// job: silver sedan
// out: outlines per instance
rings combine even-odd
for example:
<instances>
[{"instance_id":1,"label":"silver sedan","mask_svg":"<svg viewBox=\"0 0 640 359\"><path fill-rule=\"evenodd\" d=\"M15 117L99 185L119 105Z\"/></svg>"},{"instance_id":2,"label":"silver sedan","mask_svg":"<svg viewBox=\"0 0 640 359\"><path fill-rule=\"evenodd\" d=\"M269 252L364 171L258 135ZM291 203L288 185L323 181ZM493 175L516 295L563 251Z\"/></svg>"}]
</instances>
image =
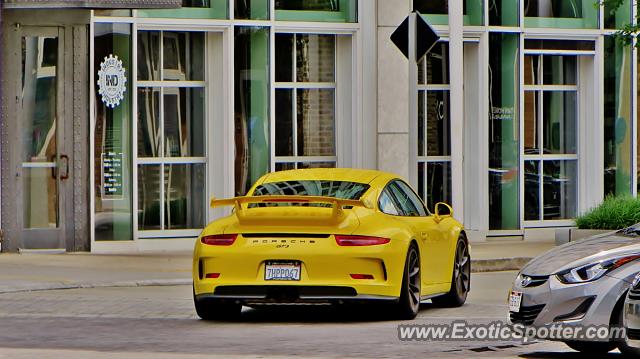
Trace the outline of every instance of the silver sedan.
<instances>
[{"instance_id":1,"label":"silver sedan","mask_svg":"<svg viewBox=\"0 0 640 359\"><path fill-rule=\"evenodd\" d=\"M588 328L603 327L621 327L624 301L628 290L635 276L640 270L640 228L632 227L626 229L559 246L534 259L523 268L516 278L509 296L509 323L531 327L541 327L559 325ZM632 349L623 341L606 338L585 338L581 337L568 339L562 337L549 339L563 340L569 347L582 352L597 353L605 353L618 347L624 352Z\"/></svg>"}]
</instances>

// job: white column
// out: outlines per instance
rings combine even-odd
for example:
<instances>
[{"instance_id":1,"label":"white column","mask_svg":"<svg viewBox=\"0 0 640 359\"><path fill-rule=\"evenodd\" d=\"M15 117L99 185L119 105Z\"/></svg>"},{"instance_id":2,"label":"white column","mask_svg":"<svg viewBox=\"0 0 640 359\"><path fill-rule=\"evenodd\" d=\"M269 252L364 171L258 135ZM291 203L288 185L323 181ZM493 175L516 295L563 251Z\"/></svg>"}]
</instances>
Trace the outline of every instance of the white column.
<instances>
[{"instance_id":1,"label":"white column","mask_svg":"<svg viewBox=\"0 0 640 359\"><path fill-rule=\"evenodd\" d=\"M390 36L397 27L411 11L411 0L377 0L377 82L377 163L378 169L391 172L407 178L409 177L409 125L407 89L409 85L409 80L406 59L391 41Z\"/></svg>"},{"instance_id":2,"label":"white column","mask_svg":"<svg viewBox=\"0 0 640 359\"><path fill-rule=\"evenodd\" d=\"M463 83L464 75L463 46L463 0L449 0L449 51L451 107L450 105L451 137L452 167L452 203L457 218L464 219L463 192L463 171L464 135L463 131L464 119ZM487 190L485 187L477 190Z\"/></svg>"}]
</instances>

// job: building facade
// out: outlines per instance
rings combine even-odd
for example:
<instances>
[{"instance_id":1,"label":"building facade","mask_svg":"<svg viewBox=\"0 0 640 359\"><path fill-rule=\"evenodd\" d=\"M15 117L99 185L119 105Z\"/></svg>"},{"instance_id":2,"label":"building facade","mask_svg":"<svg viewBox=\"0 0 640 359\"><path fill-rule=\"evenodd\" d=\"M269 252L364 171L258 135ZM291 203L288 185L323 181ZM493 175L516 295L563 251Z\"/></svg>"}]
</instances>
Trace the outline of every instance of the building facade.
<instances>
[{"instance_id":1,"label":"building facade","mask_svg":"<svg viewBox=\"0 0 640 359\"><path fill-rule=\"evenodd\" d=\"M590 0L303 0L231 0L133 1L124 9L121 2L56 1L44 6L42 1L6 0L2 12L2 250L63 249L70 251L120 252L189 249L205 224L227 211L208 207L209 198L242 195L256 179L267 172L296 168L325 167L379 168L407 177L431 209L437 201L451 202L474 242L494 237L550 238L556 229L572 226L576 215L598 204L608 194L637 194L637 60L636 49L617 43L610 34L635 18L636 10L629 0L618 9L596 8ZM420 62L405 59L388 37L413 10L418 10L442 38Z\"/></svg>"}]
</instances>

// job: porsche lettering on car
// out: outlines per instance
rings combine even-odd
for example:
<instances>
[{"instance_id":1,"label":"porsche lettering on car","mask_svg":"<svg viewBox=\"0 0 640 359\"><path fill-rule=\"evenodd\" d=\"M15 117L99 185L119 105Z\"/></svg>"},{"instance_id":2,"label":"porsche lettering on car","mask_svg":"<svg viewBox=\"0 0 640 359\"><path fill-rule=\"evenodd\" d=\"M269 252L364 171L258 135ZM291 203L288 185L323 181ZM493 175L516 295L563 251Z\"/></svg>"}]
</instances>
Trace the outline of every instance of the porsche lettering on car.
<instances>
[{"instance_id":1,"label":"porsche lettering on car","mask_svg":"<svg viewBox=\"0 0 640 359\"><path fill-rule=\"evenodd\" d=\"M195 244L193 264L193 292L197 314L204 319L226 319L239 316L242 306L353 303L374 301L387 304L398 318L410 319L416 317L420 302L429 298L435 303L445 306L459 306L464 304L470 288L470 259L467 240L462 225L453 218L453 209L447 204L437 203L432 214L404 180L392 174L370 170L340 169L306 169L271 173L261 177L245 196L227 199L211 199L212 207L232 206L232 214L208 224Z\"/></svg>"}]
</instances>

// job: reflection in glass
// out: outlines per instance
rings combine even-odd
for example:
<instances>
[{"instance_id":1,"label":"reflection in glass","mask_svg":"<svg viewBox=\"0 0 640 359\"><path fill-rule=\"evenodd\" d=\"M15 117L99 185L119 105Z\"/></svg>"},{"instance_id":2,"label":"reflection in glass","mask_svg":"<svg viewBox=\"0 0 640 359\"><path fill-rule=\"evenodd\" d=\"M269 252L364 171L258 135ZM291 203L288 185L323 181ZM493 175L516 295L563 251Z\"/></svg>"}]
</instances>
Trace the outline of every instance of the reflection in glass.
<instances>
[{"instance_id":1,"label":"reflection in glass","mask_svg":"<svg viewBox=\"0 0 640 359\"><path fill-rule=\"evenodd\" d=\"M435 45L435 46L418 64L418 84L424 85L425 84L449 84L449 71L448 66L449 62L448 55L449 50L447 42L442 42Z\"/></svg>"},{"instance_id":2,"label":"reflection in glass","mask_svg":"<svg viewBox=\"0 0 640 359\"><path fill-rule=\"evenodd\" d=\"M519 2L512 0L488 0L489 24L493 26L519 26Z\"/></svg>"},{"instance_id":3,"label":"reflection in glass","mask_svg":"<svg viewBox=\"0 0 640 359\"><path fill-rule=\"evenodd\" d=\"M276 114L275 129L276 133L275 140L275 150L276 156L294 156L293 117L294 117L293 108L293 96L294 90L284 89L277 89L275 92L275 110Z\"/></svg>"},{"instance_id":4,"label":"reflection in glass","mask_svg":"<svg viewBox=\"0 0 640 359\"><path fill-rule=\"evenodd\" d=\"M275 82L293 82L294 70L293 56L294 48L294 34L282 33L275 34L275 62L278 66L275 66Z\"/></svg>"},{"instance_id":5,"label":"reflection in glass","mask_svg":"<svg viewBox=\"0 0 640 359\"><path fill-rule=\"evenodd\" d=\"M525 55L524 60L524 85L542 85L540 74L542 70L542 65L541 56L535 55Z\"/></svg>"},{"instance_id":6,"label":"reflection in glass","mask_svg":"<svg viewBox=\"0 0 640 359\"><path fill-rule=\"evenodd\" d=\"M161 144L160 123L160 88L138 88L138 157L160 157Z\"/></svg>"},{"instance_id":7,"label":"reflection in glass","mask_svg":"<svg viewBox=\"0 0 640 359\"><path fill-rule=\"evenodd\" d=\"M540 170L539 165L540 161L525 161L524 164L525 168L524 201L524 214L525 220L541 220L540 211L540 195L541 191L540 182Z\"/></svg>"},{"instance_id":8,"label":"reflection in glass","mask_svg":"<svg viewBox=\"0 0 640 359\"><path fill-rule=\"evenodd\" d=\"M234 0L235 12L235 19L244 19L267 20L269 17L269 0Z\"/></svg>"},{"instance_id":9,"label":"reflection in glass","mask_svg":"<svg viewBox=\"0 0 640 359\"><path fill-rule=\"evenodd\" d=\"M182 3L182 7L186 7L205 8L210 7L210 0L183 0Z\"/></svg>"},{"instance_id":10,"label":"reflection in glass","mask_svg":"<svg viewBox=\"0 0 640 359\"><path fill-rule=\"evenodd\" d=\"M275 10L302 10L325 11L340 11L340 0L275 0Z\"/></svg>"},{"instance_id":11,"label":"reflection in glass","mask_svg":"<svg viewBox=\"0 0 640 359\"><path fill-rule=\"evenodd\" d=\"M298 89L297 94L297 155L302 156L333 156L336 154L335 147L335 129L334 125L335 109L335 95L333 89Z\"/></svg>"},{"instance_id":12,"label":"reflection in glass","mask_svg":"<svg viewBox=\"0 0 640 359\"><path fill-rule=\"evenodd\" d=\"M96 109L94 133L95 143L94 171L95 175L95 241L133 240L132 207L131 162L134 155L131 151L132 144L131 121L131 81L127 81L124 97L119 106L112 108L106 107L100 99L98 89L94 89ZM132 44L131 33L131 24L117 23L94 23L94 67L99 70L101 61L110 54L117 55L128 74L132 70L130 57ZM118 158L122 159L120 183L116 183L119 189L116 195L110 194L108 186L114 185L103 178L105 158L114 160Z\"/></svg>"},{"instance_id":13,"label":"reflection in glass","mask_svg":"<svg viewBox=\"0 0 640 359\"><path fill-rule=\"evenodd\" d=\"M606 29L619 29L632 22L631 12L632 6L630 6L631 0L623 0L619 6L620 7L615 8L615 2L607 1L604 2L604 24ZM635 0L632 4L636 4Z\"/></svg>"},{"instance_id":14,"label":"reflection in glass","mask_svg":"<svg viewBox=\"0 0 640 359\"><path fill-rule=\"evenodd\" d=\"M575 218L576 214L577 194L576 178L577 161L544 161L543 168L543 180L544 186L543 190L544 202L544 219L549 220L570 219Z\"/></svg>"},{"instance_id":15,"label":"reflection in glass","mask_svg":"<svg viewBox=\"0 0 640 359\"><path fill-rule=\"evenodd\" d=\"M426 106L427 112L426 138L427 148L427 156L449 156L451 153L451 146L450 139L451 135L450 126L450 91L429 91L427 94L427 102Z\"/></svg>"},{"instance_id":16,"label":"reflection in glass","mask_svg":"<svg viewBox=\"0 0 640 359\"><path fill-rule=\"evenodd\" d=\"M444 15L448 14L448 0L413 0L413 8L418 11L422 14L444 14Z\"/></svg>"},{"instance_id":17,"label":"reflection in glass","mask_svg":"<svg viewBox=\"0 0 640 359\"><path fill-rule=\"evenodd\" d=\"M582 18L582 14L583 0L524 0L524 11L525 17L545 17L568 18ZM594 6L591 2L589 5Z\"/></svg>"},{"instance_id":18,"label":"reflection in glass","mask_svg":"<svg viewBox=\"0 0 640 359\"><path fill-rule=\"evenodd\" d=\"M59 223L58 216L58 184L55 175L55 168L22 168L23 184L23 201L24 211L23 224L24 228L57 228Z\"/></svg>"},{"instance_id":19,"label":"reflection in glass","mask_svg":"<svg viewBox=\"0 0 640 359\"><path fill-rule=\"evenodd\" d=\"M546 55L542 56L543 60L543 83L547 85L577 85L577 56L552 56Z\"/></svg>"},{"instance_id":20,"label":"reflection in glass","mask_svg":"<svg viewBox=\"0 0 640 359\"><path fill-rule=\"evenodd\" d=\"M520 225L519 210L520 203L519 198L519 133L518 103L519 73L518 63L519 35L507 33L489 33L489 103L490 107L489 124L489 215L490 229L501 230L519 229Z\"/></svg>"},{"instance_id":21,"label":"reflection in glass","mask_svg":"<svg viewBox=\"0 0 640 359\"><path fill-rule=\"evenodd\" d=\"M337 163L333 162L307 162L305 163L298 163L297 166L298 169L319 168L335 168Z\"/></svg>"},{"instance_id":22,"label":"reflection in glass","mask_svg":"<svg viewBox=\"0 0 640 359\"><path fill-rule=\"evenodd\" d=\"M269 171L270 165L270 152L269 145L270 128L269 121L270 105L269 44L270 34L268 28L237 26L235 30L235 40L234 44L235 58L234 68L235 72L235 162L235 195L244 195L256 180ZM288 113L293 114L293 105L287 106ZM293 57L293 50L289 50L289 58ZM276 146L279 139L276 135ZM292 68L288 73L293 74Z\"/></svg>"},{"instance_id":23,"label":"reflection in glass","mask_svg":"<svg viewBox=\"0 0 640 359\"><path fill-rule=\"evenodd\" d=\"M632 74L632 46L627 46L606 35L604 43L605 51L607 55L604 59L604 184L604 195L631 195L632 152L632 131L633 127L632 118L632 103L631 92L633 79Z\"/></svg>"},{"instance_id":24,"label":"reflection in glass","mask_svg":"<svg viewBox=\"0 0 640 359\"><path fill-rule=\"evenodd\" d=\"M175 32L163 31L163 79L174 81L204 81L204 40L205 36L203 32Z\"/></svg>"},{"instance_id":25,"label":"reflection in glass","mask_svg":"<svg viewBox=\"0 0 640 359\"><path fill-rule=\"evenodd\" d=\"M418 193L421 198L423 198L427 208L434 208L435 204L439 202L444 202L451 203L451 162L434 162L422 163L424 162L418 164L418 181L419 189Z\"/></svg>"},{"instance_id":26,"label":"reflection in glass","mask_svg":"<svg viewBox=\"0 0 640 359\"><path fill-rule=\"evenodd\" d=\"M542 92L536 91L524 91L524 152L526 155L541 154L539 142L540 125L539 120L539 98Z\"/></svg>"},{"instance_id":27,"label":"reflection in glass","mask_svg":"<svg viewBox=\"0 0 640 359\"><path fill-rule=\"evenodd\" d=\"M138 80L143 81L154 81L159 79L160 43L160 31L138 31L138 59L137 64Z\"/></svg>"},{"instance_id":28,"label":"reflection in glass","mask_svg":"<svg viewBox=\"0 0 640 359\"><path fill-rule=\"evenodd\" d=\"M335 74L335 35L318 35L296 34L296 62L297 82L334 82Z\"/></svg>"},{"instance_id":29,"label":"reflection in glass","mask_svg":"<svg viewBox=\"0 0 640 359\"><path fill-rule=\"evenodd\" d=\"M164 169L165 187L164 191L165 199L165 229L169 230L176 229L195 229L202 228L205 223L205 201L206 197L205 192L205 164L165 164Z\"/></svg>"},{"instance_id":30,"label":"reflection in glass","mask_svg":"<svg viewBox=\"0 0 640 359\"><path fill-rule=\"evenodd\" d=\"M294 163L276 163L275 166L275 171L293 170L294 169L296 168L296 164Z\"/></svg>"},{"instance_id":31,"label":"reflection in glass","mask_svg":"<svg viewBox=\"0 0 640 359\"><path fill-rule=\"evenodd\" d=\"M164 140L165 144L164 149L164 156L169 157L201 157L205 155L205 136L204 113L205 109L203 88L164 88Z\"/></svg>"},{"instance_id":32,"label":"reflection in glass","mask_svg":"<svg viewBox=\"0 0 640 359\"><path fill-rule=\"evenodd\" d=\"M542 142L544 154L577 154L577 92L573 91L543 91L543 126L542 133L543 137Z\"/></svg>"},{"instance_id":33,"label":"reflection in glass","mask_svg":"<svg viewBox=\"0 0 640 359\"><path fill-rule=\"evenodd\" d=\"M157 230L161 229L160 215L161 203L160 183L162 182L161 169L161 165L138 165L138 230Z\"/></svg>"}]
</instances>

